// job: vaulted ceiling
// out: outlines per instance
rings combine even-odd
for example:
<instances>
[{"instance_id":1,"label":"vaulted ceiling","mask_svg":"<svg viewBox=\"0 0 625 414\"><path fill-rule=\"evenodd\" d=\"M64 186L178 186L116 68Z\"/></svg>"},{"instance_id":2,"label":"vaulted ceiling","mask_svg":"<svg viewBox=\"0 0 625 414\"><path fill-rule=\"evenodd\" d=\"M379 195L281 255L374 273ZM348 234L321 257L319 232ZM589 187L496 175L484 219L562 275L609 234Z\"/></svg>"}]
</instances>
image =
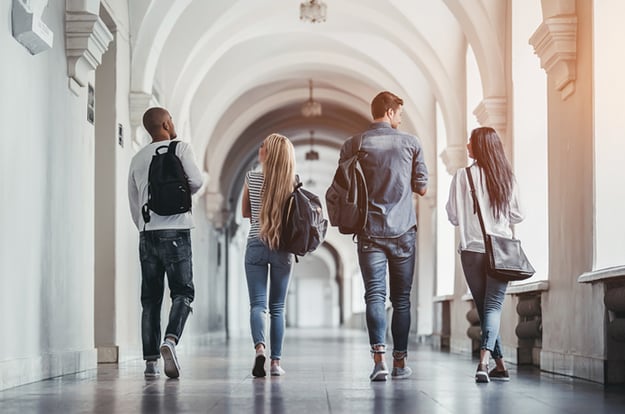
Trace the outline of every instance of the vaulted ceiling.
<instances>
[{"instance_id":1,"label":"vaulted ceiling","mask_svg":"<svg viewBox=\"0 0 625 414\"><path fill-rule=\"evenodd\" d=\"M345 139L367 125L370 119L369 102L380 90L390 90L405 99L403 130L417 134L426 145L436 151L436 107L440 108L449 142L465 139L465 68L467 45L471 46L479 68L484 96L505 96L505 78L503 72L503 28L507 2L493 0L327 0L327 20L322 23L309 23L299 19L300 0L134 0L130 2L132 61L131 88L133 92L151 95L161 104L169 108L183 136L188 137L209 176L208 192L221 195L224 209L232 208L241 189L242 175L254 161L259 143L272 131L283 133L295 143L300 175L312 177L322 188L329 183L338 157L338 150ZM314 98L322 104L323 115L306 119L299 110L309 95L309 78L314 81ZM310 130L315 136L315 148L320 154L320 161L305 161L305 154L310 148Z\"/></svg>"}]
</instances>

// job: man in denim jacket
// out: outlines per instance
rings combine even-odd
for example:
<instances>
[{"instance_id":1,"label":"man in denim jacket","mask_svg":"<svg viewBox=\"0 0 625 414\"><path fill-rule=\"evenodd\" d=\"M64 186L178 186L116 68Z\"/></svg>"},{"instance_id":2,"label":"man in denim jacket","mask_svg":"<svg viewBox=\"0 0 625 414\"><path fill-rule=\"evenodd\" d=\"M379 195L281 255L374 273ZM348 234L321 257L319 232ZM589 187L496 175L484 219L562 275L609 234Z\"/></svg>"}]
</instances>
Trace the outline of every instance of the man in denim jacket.
<instances>
[{"instance_id":1,"label":"man in denim jacket","mask_svg":"<svg viewBox=\"0 0 625 414\"><path fill-rule=\"evenodd\" d=\"M366 179L368 194L368 214L365 229L358 235L358 257L365 288L366 318L372 354L375 365L370 377L371 381L386 381L389 372L384 359L386 325L386 276L388 267L390 290L390 298L393 308L391 328L394 345L392 379L403 379L411 375L412 371L406 364L408 338L411 320L410 309L410 298L415 261L417 223L415 209L412 202L413 192L422 196L426 194L428 174L419 140L412 135L396 130L401 121L404 100L389 92L385 91L378 94L371 103L373 122L362 134L361 152L367 153L360 161ZM352 156L352 137L345 142L340 153L340 162Z\"/></svg>"}]
</instances>

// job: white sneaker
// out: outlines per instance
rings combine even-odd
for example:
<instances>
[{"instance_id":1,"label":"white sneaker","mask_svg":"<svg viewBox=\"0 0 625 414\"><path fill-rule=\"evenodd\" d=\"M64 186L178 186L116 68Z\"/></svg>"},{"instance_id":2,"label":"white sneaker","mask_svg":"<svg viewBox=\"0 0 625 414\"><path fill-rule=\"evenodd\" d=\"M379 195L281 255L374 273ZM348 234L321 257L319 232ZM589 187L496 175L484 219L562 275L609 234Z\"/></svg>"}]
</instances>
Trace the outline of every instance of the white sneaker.
<instances>
[{"instance_id":1,"label":"white sneaker","mask_svg":"<svg viewBox=\"0 0 625 414\"><path fill-rule=\"evenodd\" d=\"M279 365L271 365L271 367L270 372L272 376L280 376L285 374L286 373L284 369Z\"/></svg>"},{"instance_id":2,"label":"white sneaker","mask_svg":"<svg viewBox=\"0 0 625 414\"><path fill-rule=\"evenodd\" d=\"M166 375L170 378L178 378L180 374L180 367L178 362L174 344L170 340L165 340L163 344L161 345L160 350L161 355L164 361L164 371Z\"/></svg>"}]
</instances>

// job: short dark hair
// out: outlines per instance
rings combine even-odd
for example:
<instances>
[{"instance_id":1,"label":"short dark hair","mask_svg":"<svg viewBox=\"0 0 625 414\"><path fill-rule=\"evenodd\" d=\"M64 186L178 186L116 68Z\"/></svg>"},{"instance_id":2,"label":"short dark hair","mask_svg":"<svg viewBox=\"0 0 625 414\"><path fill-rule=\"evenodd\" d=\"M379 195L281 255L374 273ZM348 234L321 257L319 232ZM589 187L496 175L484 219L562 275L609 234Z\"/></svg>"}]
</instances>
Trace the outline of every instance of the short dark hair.
<instances>
[{"instance_id":1,"label":"short dark hair","mask_svg":"<svg viewBox=\"0 0 625 414\"><path fill-rule=\"evenodd\" d=\"M147 132L152 136L159 131L166 116L167 116L168 112L166 109L159 107L152 107L145 112L143 116L143 125Z\"/></svg>"},{"instance_id":2,"label":"short dark hair","mask_svg":"<svg viewBox=\"0 0 625 414\"><path fill-rule=\"evenodd\" d=\"M404 103L403 100L394 94L387 91L383 91L374 97L371 103L371 112L374 120L383 117L389 109L397 110L400 105L401 107Z\"/></svg>"}]
</instances>

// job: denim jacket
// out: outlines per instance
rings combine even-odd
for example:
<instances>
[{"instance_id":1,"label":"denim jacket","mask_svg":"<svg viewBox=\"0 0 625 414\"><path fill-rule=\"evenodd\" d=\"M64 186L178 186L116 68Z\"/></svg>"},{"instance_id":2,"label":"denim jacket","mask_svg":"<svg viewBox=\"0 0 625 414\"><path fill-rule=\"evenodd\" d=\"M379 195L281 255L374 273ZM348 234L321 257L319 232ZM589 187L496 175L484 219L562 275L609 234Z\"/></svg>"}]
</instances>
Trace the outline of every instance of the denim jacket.
<instances>
[{"instance_id":1,"label":"denim jacket","mask_svg":"<svg viewBox=\"0 0 625 414\"><path fill-rule=\"evenodd\" d=\"M417 224L415 209L412 202L412 193L417 192L427 187L428 173L424 160L422 148L417 138L409 134L401 132L391 127L388 122L371 123L369 128L362 133L361 151L367 153L360 161L366 178L369 199L367 223L362 235L374 238L393 238L398 237ZM352 153L352 141L355 137L350 137L344 144L340 153L340 161L350 157Z\"/></svg>"}]
</instances>

